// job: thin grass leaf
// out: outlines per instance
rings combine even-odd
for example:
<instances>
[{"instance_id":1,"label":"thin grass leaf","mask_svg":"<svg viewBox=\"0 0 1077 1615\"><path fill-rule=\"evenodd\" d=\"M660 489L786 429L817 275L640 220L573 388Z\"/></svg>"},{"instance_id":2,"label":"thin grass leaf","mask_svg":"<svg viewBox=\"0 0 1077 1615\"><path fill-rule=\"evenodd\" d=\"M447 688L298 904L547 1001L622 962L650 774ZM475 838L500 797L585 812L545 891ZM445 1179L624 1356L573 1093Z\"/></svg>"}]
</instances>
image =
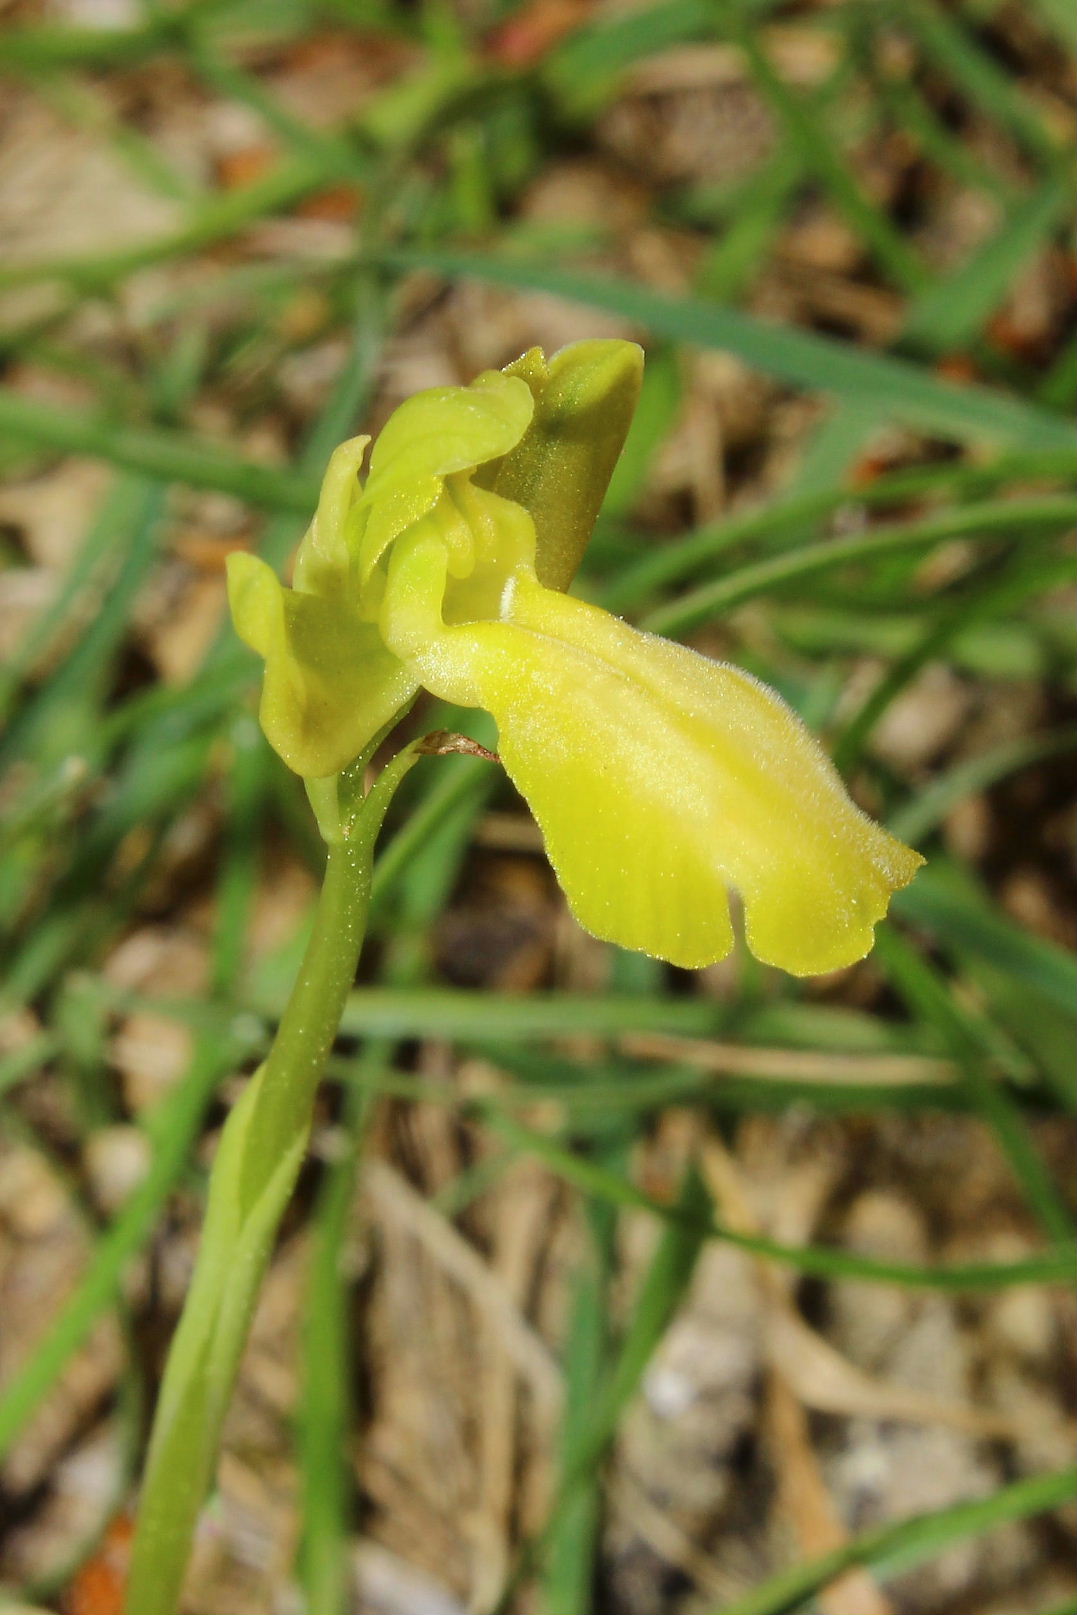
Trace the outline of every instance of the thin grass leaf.
<instances>
[{"instance_id":1,"label":"thin grass leaf","mask_svg":"<svg viewBox=\"0 0 1077 1615\"><path fill-rule=\"evenodd\" d=\"M204 787L208 756L214 737L201 734L161 750L156 756L144 756L121 775L116 795L108 799L90 830L77 843L75 853L53 888L46 913L40 916L21 947L13 954L0 987L0 1004L9 1009L38 996L66 965L76 960L84 963L123 924L153 860L167 824L191 795ZM136 865L126 870L111 893L102 890L102 871L108 868L124 834L137 826L150 833L151 841Z\"/></svg>"},{"instance_id":2,"label":"thin grass leaf","mask_svg":"<svg viewBox=\"0 0 1077 1615\"><path fill-rule=\"evenodd\" d=\"M615 89L622 72L636 61L668 46L686 43L707 34L714 14L708 0L666 0L662 3L632 12L601 17L575 32L553 50L541 70L541 80L571 117L581 118L596 111Z\"/></svg>"},{"instance_id":3,"label":"thin grass leaf","mask_svg":"<svg viewBox=\"0 0 1077 1615\"><path fill-rule=\"evenodd\" d=\"M224 101L232 101L251 107L297 159L305 161L320 170L326 183L351 180L368 186L375 170L372 159L347 140L333 133L320 131L293 115L279 96L274 94L256 77L225 57L211 31L195 28L188 30L189 55L197 71Z\"/></svg>"},{"instance_id":4,"label":"thin grass leaf","mask_svg":"<svg viewBox=\"0 0 1077 1615\"><path fill-rule=\"evenodd\" d=\"M958 598L945 604L933 621L928 617L919 639L888 671L849 719L831 750L835 764L841 772L849 772L881 718L928 662L947 656L955 638L972 624L999 614L1013 613L1031 596L1036 596L1073 578L1073 559L1067 554L1058 557L1018 554L1001 573L989 565L979 586L963 588Z\"/></svg>"},{"instance_id":5,"label":"thin grass leaf","mask_svg":"<svg viewBox=\"0 0 1077 1615\"><path fill-rule=\"evenodd\" d=\"M679 358L674 347L660 347L648 355L639 399L622 453L614 469L602 506L602 518L604 522L626 515L632 510L647 484L655 456L674 424L682 403L684 389Z\"/></svg>"},{"instance_id":6,"label":"thin grass leaf","mask_svg":"<svg viewBox=\"0 0 1077 1615\"><path fill-rule=\"evenodd\" d=\"M940 825L951 811L963 801L988 789L1003 779L1039 761L1070 753L1074 739L1068 729L1005 743L955 765L939 774L888 821L895 836L913 845L918 844Z\"/></svg>"},{"instance_id":7,"label":"thin grass leaf","mask_svg":"<svg viewBox=\"0 0 1077 1615\"><path fill-rule=\"evenodd\" d=\"M784 498L705 526L680 538L668 540L627 567L604 588L603 601L608 608L620 610L640 604L655 588L695 574L733 547L760 541L784 548L799 544L815 533L823 520L845 506L873 509L946 494L952 499L982 495L998 486L1026 479L1071 479L1077 470L1073 449L1060 454L1003 456L987 465L970 465L956 462L918 467L884 475L856 490L844 484Z\"/></svg>"},{"instance_id":8,"label":"thin grass leaf","mask_svg":"<svg viewBox=\"0 0 1077 1615\"><path fill-rule=\"evenodd\" d=\"M994 682L1055 679L1072 666L1077 639L1070 616L1041 601L1039 610L1022 614L1021 618L970 623L957 631L947 646L948 659L955 670ZM907 657L924 634L919 601L907 598L904 609L888 610L862 609L853 617L837 602L820 606L773 600L767 616L778 641L813 659L833 659L848 653L886 660Z\"/></svg>"},{"instance_id":9,"label":"thin grass leaf","mask_svg":"<svg viewBox=\"0 0 1077 1615\"><path fill-rule=\"evenodd\" d=\"M787 492L791 500L829 493L845 484L850 468L860 456L877 429L870 417L866 418L860 406L852 400L843 400L831 408L808 440Z\"/></svg>"},{"instance_id":10,"label":"thin grass leaf","mask_svg":"<svg viewBox=\"0 0 1077 1615\"><path fill-rule=\"evenodd\" d=\"M790 144L785 144L760 174L755 175L730 207L722 229L715 233L695 274L693 290L696 296L720 304L732 304L745 295L768 256L768 252L786 217L796 189L803 176L803 164L798 153Z\"/></svg>"},{"instance_id":11,"label":"thin grass leaf","mask_svg":"<svg viewBox=\"0 0 1077 1615\"><path fill-rule=\"evenodd\" d=\"M967 1112L975 1107L956 1083L877 1082L826 1084L813 1081L727 1076L716 1079L691 1068L662 1067L643 1073L619 1066L617 1080L532 1082L525 1088L509 1088L478 1106L462 1097L451 1083L420 1079L402 1070L381 1070L375 1073L339 1060L330 1064L328 1073L342 1082L353 1082L380 1095L453 1108L481 1116L525 1111L537 1099L553 1100L571 1120L572 1133L581 1139L607 1139L611 1117L620 1114L645 1116L691 1100L718 1115L750 1113L784 1114L791 1105L805 1105L826 1114L867 1116L881 1110ZM510 1071L517 1065L500 1053L493 1063Z\"/></svg>"},{"instance_id":12,"label":"thin grass leaf","mask_svg":"<svg viewBox=\"0 0 1077 1615\"><path fill-rule=\"evenodd\" d=\"M56 1032L39 1032L26 1041L22 1046L0 1056L0 1096L17 1085L40 1072L62 1048L62 1040Z\"/></svg>"},{"instance_id":13,"label":"thin grass leaf","mask_svg":"<svg viewBox=\"0 0 1077 1615\"><path fill-rule=\"evenodd\" d=\"M868 2L845 10L853 37L859 36L859 59L872 91L905 137L913 139L925 157L963 185L1005 202L1015 194L1012 182L997 172L963 143L958 132L954 131L931 103L922 86L908 75L903 64L892 71L874 61L872 50L878 35L875 10Z\"/></svg>"},{"instance_id":14,"label":"thin grass leaf","mask_svg":"<svg viewBox=\"0 0 1077 1615\"><path fill-rule=\"evenodd\" d=\"M101 66L122 65L173 47L182 36L182 29L221 11L221 0L190 0L181 15L154 11L144 23L129 28L57 26L46 24L7 29L0 37L0 62L38 69L97 65Z\"/></svg>"},{"instance_id":15,"label":"thin grass leaf","mask_svg":"<svg viewBox=\"0 0 1077 1615\"><path fill-rule=\"evenodd\" d=\"M14 718L0 744L0 760L10 761L18 753L49 769L70 754L79 755L88 736L92 737L118 648L126 633L133 604L156 560L159 526L165 512L165 490L159 485L126 476L109 492L83 551L94 560L108 541L118 563L97 612L71 652ZM46 640L55 627L55 618L45 629Z\"/></svg>"},{"instance_id":16,"label":"thin grass leaf","mask_svg":"<svg viewBox=\"0 0 1077 1615\"><path fill-rule=\"evenodd\" d=\"M748 364L793 385L855 399L880 421L898 420L944 439L962 442L988 440L1018 446L1065 449L1072 443L1068 423L1053 413L1001 392L947 382L904 360L868 352L801 329L772 323L692 298L673 298L633 283L533 262L449 249L400 249L373 254L378 260L401 270L425 269L450 277L473 278L522 290L542 291L569 301L597 307L634 322L659 337L731 351Z\"/></svg>"},{"instance_id":17,"label":"thin grass leaf","mask_svg":"<svg viewBox=\"0 0 1077 1615\"><path fill-rule=\"evenodd\" d=\"M1068 1016L1072 1015L1077 987L1077 966L1065 949L1019 928L996 909L968 871L936 856L929 867L919 873L916 882L895 901L894 911L920 928L928 930L946 951L977 957Z\"/></svg>"},{"instance_id":18,"label":"thin grass leaf","mask_svg":"<svg viewBox=\"0 0 1077 1615\"><path fill-rule=\"evenodd\" d=\"M172 200L192 205L205 197L204 188L173 164L155 141L129 121L125 121L110 104L107 97L72 76L61 76L45 69L28 67L23 70L39 97L77 130L96 139L103 137L140 183ZM4 47L0 42L0 63L4 57Z\"/></svg>"},{"instance_id":19,"label":"thin grass leaf","mask_svg":"<svg viewBox=\"0 0 1077 1615\"><path fill-rule=\"evenodd\" d=\"M115 1301L126 1265L148 1240L167 1199L187 1165L215 1089L227 1071L251 1052L262 1031L254 1019L232 1016L198 1039L185 1075L145 1124L154 1147L149 1171L107 1229L100 1236L83 1276L23 1368L10 1380L0 1400L0 1453L7 1451L61 1374L102 1312ZM218 883L225 919L219 919L211 959L211 976L222 990L235 988L244 937L254 895L253 870L242 865L237 875L226 853ZM251 833L250 816L265 758L252 752L242 768L225 830L225 847L242 832Z\"/></svg>"},{"instance_id":20,"label":"thin grass leaf","mask_svg":"<svg viewBox=\"0 0 1077 1615\"><path fill-rule=\"evenodd\" d=\"M704 1225L692 1222L692 1229L706 1228L707 1237L720 1239L753 1254L785 1263L796 1271L830 1277L849 1277L910 1287L951 1291L995 1289L1028 1282L1068 1282L1076 1264L1069 1244L1017 1262L927 1266L873 1260L842 1250L809 1246L788 1247L761 1236L743 1234L710 1220ZM644 1210L664 1221L685 1222L683 1215L667 1205L656 1202L629 1181L608 1172L549 1137L491 1110L486 1114L489 1127L513 1145L545 1162L557 1175L587 1193L610 1200L613 1204Z\"/></svg>"},{"instance_id":21,"label":"thin grass leaf","mask_svg":"<svg viewBox=\"0 0 1077 1615\"><path fill-rule=\"evenodd\" d=\"M967 1536L987 1532L999 1526L1067 1505L1072 1500L1077 1471L1070 1470L1018 1480L989 1496L877 1528L812 1561L808 1561L775 1577L752 1593L712 1615L794 1615L808 1599L853 1566L868 1565L891 1571L912 1569Z\"/></svg>"},{"instance_id":22,"label":"thin grass leaf","mask_svg":"<svg viewBox=\"0 0 1077 1615\"><path fill-rule=\"evenodd\" d=\"M298 1435L302 1490L302 1538L300 1548L300 1580L310 1608L322 1615L345 1615L349 1608L347 1541L352 1525L353 1502L348 1446L356 1415L351 1392L354 1368L350 1334L350 1279L343 1259L354 1199L357 1165L370 1112L368 1097L354 1084L347 1089L341 1128L347 1145L330 1165L320 1188L313 1218L313 1246L302 1330L303 1373Z\"/></svg>"},{"instance_id":23,"label":"thin grass leaf","mask_svg":"<svg viewBox=\"0 0 1077 1615\"><path fill-rule=\"evenodd\" d=\"M1061 412L1070 409L1077 391L1077 345L1066 344L1042 377L1033 395L1044 406Z\"/></svg>"},{"instance_id":24,"label":"thin grass leaf","mask_svg":"<svg viewBox=\"0 0 1077 1615\"><path fill-rule=\"evenodd\" d=\"M1045 183L1007 211L999 229L956 271L933 280L910 302L902 331L902 345L935 353L945 353L968 345L1007 296L1024 266L1069 216L1072 204L1073 174L1066 171L1051 176Z\"/></svg>"},{"instance_id":25,"label":"thin grass leaf","mask_svg":"<svg viewBox=\"0 0 1077 1615\"><path fill-rule=\"evenodd\" d=\"M0 390L0 431L20 443L55 452L93 456L163 482L177 482L228 493L252 505L309 514L316 504L318 485L315 479L286 470L261 466L220 450L216 445L161 428L141 427L48 406L11 390Z\"/></svg>"},{"instance_id":26,"label":"thin grass leaf","mask_svg":"<svg viewBox=\"0 0 1077 1615\"><path fill-rule=\"evenodd\" d=\"M986 539L1057 532L1073 522L1077 504L1069 495L1051 495L1038 498L1006 500L945 511L920 521L897 523L848 538L807 545L739 568L712 583L700 587L645 615L641 625L653 632L676 636L748 599L828 571L837 566L870 561L929 546L944 539L959 537Z\"/></svg>"},{"instance_id":27,"label":"thin grass leaf","mask_svg":"<svg viewBox=\"0 0 1077 1615\"><path fill-rule=\"evenodd\" d=\"M0 1398L0 1455L6 1452L52 1388L100 1315L114 1303L126 1265L146 1244L168 1198L187 1165L211 1098L223 1076L247 1051L239 1038L229 1044L217 1039L199 1050L182 1082L172 1091L154 1125L156 1146L149 1171L116 1218L100 1236L94 1252L77 1285L25 1364L12 1376Z\"/></svg>"},{"instance_id":28,"label":"thin grass leaf","mask_svg":"<svg viewBox=\"0 0 1077 1615\"><path fill-rule=\"evenodd\" d=\"M129 519L128 508L134 498L134 484L128 480L122 495L114 491L107 496L101 512L93 522L54 598L32 622L14 650L0 667L0 724L6 719L15 701L21 683L45 654L92 583L95 575L115 550L117 523L124 527ZM118 500L119 510L112 502Z\"/></svg>"},{"instance_id":29,"label":"thin grass leaf","mask_svg":"<svg viewBox=\"0 0 1077 1615\"><path fill-rule=\"evenodd\" d=\"M1072 1115L1077 1101L1073 1085L1074 1006L1077 974L1072 957L1064 949L1021 928L993 905L967 869L937 855L925 873L924 890L908 905L899 905L898 911L912 917L948 955L961 975L972 981L991 1006L993 1018L982 1027L1005 1028L1012 1042L1003 1059L1016 1077L1022 1049L1032 1061L1032 1069L1046 1077L1061 1109Z\"/></svg>"},{"instance_id":30,"label":"thin grass leaf","mask_svg":"<svg viewBox=\"0 0 1077 1615\"><path fill-rule=\"evenodd\" d=\"M1027 1130L1023 1118L1003 1088L985 1070L985 1047L978 1020L961 1009L930 966L892 927L879 934L875 955L910 1008L936 1025L949 1046L981 1114L993 1132L1023 1190L1029 1204L1049 1238L1060 1243L1072 1237L1072 1219L1053 1178Z\"/></svg>"},{"instance_id":31,"label":"thin grass leaf","mask_svg":"<svg viewBox=\"0 0 1077 1615\"><path fill-rule=\"evenodd\" d=\"M599 1539L601 1495L594 1464L589 1462L588 1446L595 1404L601 1393L605 1363L610 1346L610 1286L616 1271L615 1253L616 1211L607 1202L588 1206L590 1239L586 1255L573 1275L571 1309L563 1358L565 1396L559 1440L559 1494L542 1535L543 1572L541 1579L543 1607L570 1615L587 1615L592 1606ZM617 1145L619 1160L611 1160L607 1144L607 1165L625 1166L624 1145Z\"/></svg>"},{"instance_id":32,"label":"thin grass leaf","mask_svg":"<svg viewBox=\"0 0 1077 1615\"><path fill-rule=\"evenodd\" d=\"M901 0L900 24L916 38L925 52L951 78L990 120L1003 124L1028 153L1049 169L1054 167L1062 153L1016 82L976 40L960 18L927 0Z\"/></svg>"},{"instance_id":33,"label":"thin grass leaf","mask_svg":"<svg viewBox=\"0 0 1077 1615\"><path fill-rule=\"evenodd\" d=\"M1071 50L1077 45L1077 15L1066 0L1034 0L1035 9L1039 12L1043 23L1053 32L1060 42Z\"/></svg>"},{"instance_id":34,"label":"thin grass leaf","mask_svg":"<svg viewBox=\"0 0 1077 1615\"><path fill-rule=\"evenodd\" d=\"M700 1232L710 1204L698 1176L690 1169L682 1185L675 1208L685 1221L671 1223L663 1232L634 1303L633 1310L610 1373L604 1384L592 1383L593 1399L579 1410L560 1485L546 1526L537 1543L528 1545L498 1609L502 1611L534 1555L548 1546L555 1550L554 1567L562 1571L554 1581L547 1577L545 1608L566 1615L586 1615L591 1608L589 1568L597 1524L597 1473L627 1405L637 1392L646 1368L687 1290L705 1236Z\"/></svg>"},{"instance_id":35,"label":"thin grass leaf","mask_svg":"<svg viewBox=\"0 0 1077 1615\"><path fill-rule=\"evenodd\" d=\"M750 23L741 0L734 0L720 10L734 40L743 52L756 83L785 128L787 141L830 194L836 207L885 273L899 286L912 291L924 285L928 274L917 253L909 246L908 239L869 198L856 181L849 159L833 142L816 108L788 87L774 67L757 28Z\"/></svg>"},{"instance_id":36,"label":"thin grass leaf","mask_svg":"<svg viewBox=\"0 0 1077 1615\"><path fill-rule=\"evenodd\" d=\"M564 1036L583 1031L595 1036L615 1036L628 1030L661 1030L703 1036L720 1028L723 1012L720 1006L698 999L632 998L566 994L496 995L460 989L432 988L417 990L362 988L350 995L341 1026L347 1035L398 1038L422 1037L494 1041ZM277 1000L263 1001L259 993L253 1005L260 1013L272 1014Z\"/></svg>"},{"instance_id":37,"label":"thin grass leaf","mask_svg":"<svg viewBox=\"0 0 1077 1615\"><path fill-rule=\"evenodd\" d=\"M231 237L262 218L287 210L325 182L322 165L303 158L285 160L265 175L222 196L213 196L193 209L188 221L176 230L108 252L9 264L0 269L0 289L7 289L59 280L91 293L101 293L137 270L183 257Z\"/></svg>"},{"instance_id":38,"label":"thin grass leaf","mask_svg":"<svg viewBox=\"0 0 1077 1615\"><path fill-rule=\"evenodd\" d=\"M733 1049L727 1069L703 1068L668 1060L644 1064L625 1056L578 1064L545 1051L540 1054L514 1046L468 1045L493 1065L511 1074L517 1081L490 1101L502 1109L525 1108L532 1099L555 1099L571 1117L574 1129L586 1124L589 1114L616 1116L619 1111L652 1110L691 1099L717 1113L752 1111L775 1112L797 1103L835 1114L869 1114L880 1108L966 1111L971 1103L949 1063L929 1057L829 1054L817 1053L818 1038L810 1049L815 1075L791 1075L782 1065L796 1065L796 1050L743 1048L741 1068ZM824 1076L829 1062L833 1074Z\"/></svg>"}]
</instances>

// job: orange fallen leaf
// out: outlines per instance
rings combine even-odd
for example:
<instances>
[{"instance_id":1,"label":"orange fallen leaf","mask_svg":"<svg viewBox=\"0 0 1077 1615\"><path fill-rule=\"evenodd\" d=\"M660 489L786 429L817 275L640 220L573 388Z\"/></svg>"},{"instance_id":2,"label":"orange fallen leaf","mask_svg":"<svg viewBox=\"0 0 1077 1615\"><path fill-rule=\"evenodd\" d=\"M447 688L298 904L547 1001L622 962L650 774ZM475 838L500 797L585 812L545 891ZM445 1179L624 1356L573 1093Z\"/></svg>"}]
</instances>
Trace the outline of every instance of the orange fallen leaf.
<instances>
[{"instance_id":1,"label":"orange fallen leaf","mask_svg":"<svg viewBox=\"0 0 1077 1615\"><path fill-rule=\"evenodd\" d=\"M882 456L867 454L858 459L851 469L848 479L852 487L857 489L869 486L890 469L890 462Z\"/></svg>"},{"instance_id":2,"label":"orange fallen leaf","mask_svg":"<svg viewBox=\"0 0 1077 1615\"><path fill-rule=\"evenodd\" d=\"M255 145L241 148L219 155L215 164L217 183L221 189L229 191L241 188L252 183L265 175L272 167L276 159L273 149L265 145Z\"/></svg>"},{"instance_id":3,"label":"orange fallen leaf","mask_svg":"<svg viewBox=\"0 0 1077 1615\"><path fill-rule=\"evenodd\" d=\"M584 21L590 8L586 0L528 0L514 15L494 29L486 40L486 53L491 60L505 67L528 67L541 60L558 43Z\"/></svg>"},{"instance_id":4,"label":"orange fallen leaf","mask_svg":"<svg viewBox=\"0 0 1077 1615\"><path fill-rule=\"evenodd\" d=\"M970 383L976 380L979 373L974 361L966 354L954 353L940 357L935 366L935 373L943 379L958 383Z\"/></svg>"},{"instance_id":5,"label":"orange fallen leaf","mask_svg":"<svg viewBox=\"0 0 1077 1615\"><path fill-rule=\"evenodd\" d=\"M100 1548L81 1568L71 1583L65 1601L66 1615L123 1615L123 1599L135 1522L125 1511L115 1517L108 1528Z\"/></svg>"},{"instance_id":6,"label":"orange fallen leaf","mask_svg":"<svg viewBox=\"0 0 1077 1615\"><path fill-rule=\"evenodd\" d=\"M350 222L356 217L362 195L356 185L340 184L317 192L306 198L298 205L296 212L300 217L335 222Z\"/></svg>"}]
</instances>

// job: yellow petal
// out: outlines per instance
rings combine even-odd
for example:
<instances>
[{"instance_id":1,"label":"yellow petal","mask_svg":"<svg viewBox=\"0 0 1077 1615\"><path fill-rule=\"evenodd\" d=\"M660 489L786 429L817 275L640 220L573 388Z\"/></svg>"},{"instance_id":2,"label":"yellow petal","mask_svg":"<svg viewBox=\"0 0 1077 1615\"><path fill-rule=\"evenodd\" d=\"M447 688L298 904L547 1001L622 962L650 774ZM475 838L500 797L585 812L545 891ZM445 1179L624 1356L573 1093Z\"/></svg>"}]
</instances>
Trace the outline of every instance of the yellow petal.
<instances>
[{"instance_id":1,"label":"yellow petal","mask_svg":"<svg viewBox=\"0 0 1077 1615\"><path fill-rule=\"evenodd\" d=\"M412 699L418 686L410 673L384 646L374 626L357 621L354 612L332 599L283 588L275 573L260 559L243 551L228 555L229 600L237 632L266 662L259 721L270 743L289 767L308 779L334 774L354 760L385 725Z\"/></svg>"},{"instance_id":2,"label":"yellow petal","mask_svg":"<svg viewBox=\"0 0 1077 1615\"><path fill-rule=\"evenodd\" d=\"M307 593L328 594L340 588L350 569L351 560L345 538L347 516L360 495L359 472L370 437L363 434L340 444L331 455L323 480L315 515L297 551L293 573L294 585Z\"/></svg>"},{"instance_id":3,"label":"yellow petal","mask_svg":"<svg viewBox=\"0 0 1077 1615\"><path fill-rule=\"evenodd\" d=\"M518 588L509 621L445 629L412 664L434 693L490 709L498 723L501 758L543 829L550 858L579 922L599 936L691 968L723 958L732 943L726 893L735 888L745 905L747 942L759 958L800 976L833 970L865 956L893 891L909 882L922 860L857 810L818 744L779 697L744 673L630 628L597 608L533 586Z\"/></svg>"},{"instance_id":4,"label":"yellow petal","mask_svg":"<svg viewBox=\"0 0 1077 1615\"><path fill-rule=\"evenodd\" d=\"M467 387L435 388L413 395L396 409L378 436L371 455L369 478L355 509L358 532L361 580L365 582L389 544L433 507L448 476L463 472L504 454L520 440L533 414L534 402L525 381L495 371L483 373Z\"/></svg>"}]
</instances>

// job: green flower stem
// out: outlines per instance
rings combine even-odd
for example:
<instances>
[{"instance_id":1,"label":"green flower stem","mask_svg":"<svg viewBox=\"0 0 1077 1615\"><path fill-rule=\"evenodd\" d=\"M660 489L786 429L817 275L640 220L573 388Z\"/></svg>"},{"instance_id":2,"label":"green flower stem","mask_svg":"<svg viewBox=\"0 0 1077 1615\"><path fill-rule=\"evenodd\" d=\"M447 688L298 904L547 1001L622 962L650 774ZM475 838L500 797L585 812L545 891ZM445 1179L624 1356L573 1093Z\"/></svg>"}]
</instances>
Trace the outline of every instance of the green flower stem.
<instances>
[{"instance_id":1,"label":"green flower stem","mask_svg":"<svg viewBox=\"0 0 1077 1615\"><path fill-rule=\"evenodd\" d=\"M127 1615L173 1615L179 1599L198 1515L213 1475L221 1431L262 1279L308 1144L315 1096L354 978L369 908L374 844L393 792L420 754L410 745L391 761L365 799L351 799L362 779L362 760L338 779L338 821L331 827L322 790L320 820L331 836L324 882L307 951L271 1051L228 1117L213 1167L201 1245L186 1303L169 1355L151 1441L127 1593Z\"/></svg>"}]
</instances>

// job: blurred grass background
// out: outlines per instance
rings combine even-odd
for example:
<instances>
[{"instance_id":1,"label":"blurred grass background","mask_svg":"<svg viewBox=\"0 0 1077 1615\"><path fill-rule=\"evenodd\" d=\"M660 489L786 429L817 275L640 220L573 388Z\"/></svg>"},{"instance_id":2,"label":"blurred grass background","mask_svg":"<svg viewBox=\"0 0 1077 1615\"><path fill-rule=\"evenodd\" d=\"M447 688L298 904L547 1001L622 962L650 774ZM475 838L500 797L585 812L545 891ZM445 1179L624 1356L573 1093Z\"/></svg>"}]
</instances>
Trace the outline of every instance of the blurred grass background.
<instances>
[{"instance_id":1,"label":"blurred grass background","mask_svg":"<svg viewBox=\"0 0 1077 1615\"><path fill-rule=\"evenodd\" d=\"M930 858L868 962L817 983L794 983L743 955L692 977L594 943L568 920L532 824L497 771L470 758L429 759L411 776L381 853L373 933L323 1100L315 1146L256 1324L190 1583L190 1615L513 1612L541 1615L1056 1615L1073 1610L1070 1193L1074 896L1071 743L1073 445L1072 14L1063 1L457 0L15 0L0 16L0 932L0 1580L5 1596L77 1615L115 1615L149 1408L190 1268L208 1162L224 1108L264 1047L300 951L320 853L301 790L263 744L253 716L258 669L223 620L223 556L243 544L283 566L304 528L330 449L414 391L590 334L635 336L649 354L643 402L578 587L631 619L758 672L823 733L860 800ZM429 706L410 721L494 739L481 718Z\"/></svg>"}]
</instances>

